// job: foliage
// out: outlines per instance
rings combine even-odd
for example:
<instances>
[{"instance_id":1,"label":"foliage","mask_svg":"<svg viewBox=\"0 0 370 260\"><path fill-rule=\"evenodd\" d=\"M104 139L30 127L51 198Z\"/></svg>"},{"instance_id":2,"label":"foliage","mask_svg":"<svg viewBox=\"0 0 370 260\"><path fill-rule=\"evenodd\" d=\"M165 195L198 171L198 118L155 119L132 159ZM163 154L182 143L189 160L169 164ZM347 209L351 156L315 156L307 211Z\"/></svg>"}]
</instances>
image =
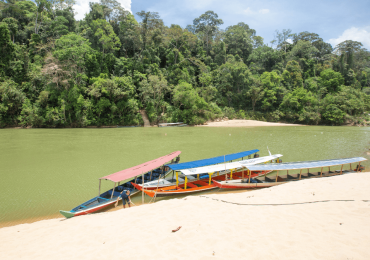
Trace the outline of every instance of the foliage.
<instances>
[{"instance_id":1,"label":"foliage","mask_svg":"<svg viewBox=\"0 0 370 260\"><path fill-rule=\"evenodd\" d=\"M370 111L370 53L360 42L349 40L340 43L334 48L317 34L312 32L293 33L290 29L276 30L274 39L269 47L253 28L243 22L220 29L223 22L214 11L208 11L193 20L193 24L184 28L175 24L166 27L158 12L142 11L137 13L138 20L116 0L101 0L89 4L90 10L80 22L74 19L73 0L54 1L46 0L13 0L1 2L0 29L0 127L12 126L35 127L79 127L109 125L137 125L143 123L139 110L145 109L152 124L164 122L184 121L189 124L199 124L218 118L246 118L267 121L285 121L309 124L327 124L331 125L352 124L366 125Z\"/></svg>"}]
</instances>

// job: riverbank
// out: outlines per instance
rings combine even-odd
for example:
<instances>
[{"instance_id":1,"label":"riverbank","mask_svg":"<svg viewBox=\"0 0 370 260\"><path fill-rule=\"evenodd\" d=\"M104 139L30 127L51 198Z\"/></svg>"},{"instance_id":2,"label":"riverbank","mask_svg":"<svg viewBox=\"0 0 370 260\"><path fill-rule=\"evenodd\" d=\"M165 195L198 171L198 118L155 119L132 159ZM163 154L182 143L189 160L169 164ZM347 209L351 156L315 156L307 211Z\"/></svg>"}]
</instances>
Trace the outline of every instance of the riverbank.
<instances>
[{"instance_id":1,"label":"riverbank","mask_svg":"<svg viewBox=\"0 0 370 260\"><path fill-rule=\"evenodd\" d=\"M0 254L3 259L66 259L103 259L130 256L130 259L241 259L247 256L252 259L369 259L370 226L368 222L370 211L370 172L349 174L327 178L304 180L300 182L287 184L271 188L239 193L203 195L162 201L153 204L69 219L52 219L0 229ZM244 204L264 204L259 206L243 205ZM180 230L174 233L172 231L180 226ZM285 204L273 206L267 204Z\"/></svg>"},{"instance_id":2,"label":"riverbank","mask_svg":"<svg viewBox=\"0 0 370 260\"><path fill-rule=\"evenodd\" d=\"M235 119L231 120L225 119L219 119L221 120L217 121L208 122L202 125L196 125L194 126L201 127L248 127L269 126L304 126L300 124L279 123L273 122L269 122L254 120ZM145 127L143 126L92 126L88 126L84 128L124 128ZM7 129L21 129L23 128L21 127L10 127ZM153 125L151 126L144 126L147 127L158 127L158 125ZM33 127L26 127L28 128L26 129L31 129Z\"/></svg>"},{"instance_id":3,"label":"riverbank","mask_svg":"<svg viewBox=\"0 0 370 260\"><path fill-rule=\"evenodd\" d=\"M268 126L302 126L304 125L296 124L281 123L269 122L265 122L263 121L251 120L235 119L233 120L225 120L209 122L203 125L199 125L197 126L206 127L249 127Z\"/></svg>"}]
</instances>

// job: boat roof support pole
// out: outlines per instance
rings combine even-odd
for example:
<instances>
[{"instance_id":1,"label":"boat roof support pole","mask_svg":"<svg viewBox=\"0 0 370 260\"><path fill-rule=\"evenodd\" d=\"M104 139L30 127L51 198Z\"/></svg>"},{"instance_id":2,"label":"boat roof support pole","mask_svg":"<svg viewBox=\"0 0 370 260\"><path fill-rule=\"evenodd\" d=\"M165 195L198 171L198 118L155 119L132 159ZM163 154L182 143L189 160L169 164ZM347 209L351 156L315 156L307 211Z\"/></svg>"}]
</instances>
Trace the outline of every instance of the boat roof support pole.
<instances>
[{"instance_id":1,"label":"boat roof support pole","mask_svg":"<svg viewBox=\"0 0 370 260\"><path fill-rule=\"evenodd\" d=\"M144 193L145 195L144 188L144 175L142 172L142 190L143 188L142 193L142 204L144 204Z\"/></svg>"},{"instance_id":2,"label":"boat roof support pole","mask_svg":"<svg viewBox=\"0 0 370 260\"><path fill-rule=\"evenodd\" d=\"M209 185L211 185L211 179L212 175L214 172L210 173L209 174Z\"/></svg>"},{"instance_id":3,"label":"boat roof support pole","mask_svg":"<svg viewBox=\"0 0 370 260\"><path fill-rule=\"evenodd\" d=\"M320 177L322 177L323 169L323 167L321 167L321 170Z\"/></svg>"},{"instance_id":4,"label":"boat roof support pole","mask_svg":"<svg viewBox=\"0 0 370 260\"><path fill-rule=\"evenodd\" d=\"M278 175L279 171L277 169L276 178L276 183L278 180Z\"/></svg>"},{"instance_id":5,"label":"boat roof support pole","mask_svg":"<svg viewBox=\"0 0 370 260\"><path fill-rule=\"evenodd\" d=\"M185 176L185 181L184 188L186 191L187 187L187 176Z\"/></svg>"},{"instance_id":6,"label":"boat roof support pole","mask_svg":"<svg viewBox=\"0 0 370 260\"><path fill-rule=\"evenodd\" d=\"M179 181L178 180L178 171L176 171L176 188L178 188Z\"/></svg>"},{"instance_id":7,"label":"boat roof support pole","mask_svg":"<svg viewBox=\"0 0 370 260\"><path fill-rule=\"evenodd\" d=\"M342 163L340 174L344 173L343 172L342 169L343 171L343 165Z\"/></svg>"},{"instance_id":8,"label":"boat roof support pole","mask_svg":"<svg viewBox=\"0 0 370 260\"><path fill-rule=\"evenodd\" d=\"M153 204L155 202L157 191L158 193L159 182L161 177L159 176L158 178L157 187L155 191L155 194L153 200Z\"/></svg>"},{"instance_id":9,"label":"boat roof support pole","mask_svg":"<svg viewBox=\"0 0 370 260\"><path fill-rule=\"evenodd\" d=\"M100 198L101 190L101 179L99 179L99 195L98 195Z\"/></svg>"},{"instance_id":10,"label":"boat roof support pole","mask_svg":"<svg viewBox=\"0 0 370 260\"><path fill-rule=\"evenodd\" d=\"M244 166L242 169L242 180L244 180Z\"/></svg>"},{"instance_id":11,"label":"boat roof support pole","mask_svg":"<svg viewBox=\"0 0 370 260\"><path fill-rule=\"evenodd\" d=\"M248 170L249 179L249 183L250 183L251 177L251 172L252 171Z\"/></svg>"},{"instance_id":12,"label":"boat roof support pole","mask_svg":"<svg viewBox=\"0 0 370 260\"><path fill-rule=\"evenodd\" d=\"M116 184L116 182L114 182L114 185L111 196L111 200L113 197L114 191Z\"/></svg>"},{"instance_id":13,"label":"boat roof support pole","mask_svg":"<svg viewBox=\"0 0 370 260\"><path fill-rule=\"evenodd\" d=\"M300 171L299 180L301 180L302 172L302 168Z\"/></svg>"},{"instance_id":14,"label":"boat roof support pole","mask_svg":"<svg viewBox=\"0 0 370 260\"><path fill-rule=\"evenodd\" d=\"M151 182L152 178L153 171L152 169L150 176L150 180Z\"/></svg>"}]
</instances>

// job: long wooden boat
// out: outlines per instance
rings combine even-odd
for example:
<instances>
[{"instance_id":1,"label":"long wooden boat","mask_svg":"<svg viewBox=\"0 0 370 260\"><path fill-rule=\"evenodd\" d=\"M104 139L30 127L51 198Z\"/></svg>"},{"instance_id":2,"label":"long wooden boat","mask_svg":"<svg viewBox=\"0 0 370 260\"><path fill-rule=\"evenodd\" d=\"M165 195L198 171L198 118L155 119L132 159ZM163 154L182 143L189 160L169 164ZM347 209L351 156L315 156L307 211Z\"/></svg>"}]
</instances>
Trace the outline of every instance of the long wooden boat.
<instances>
[{"instance_id":1,"label":"long wooden boat","mask_svg":"<svg viewBox=\"0 0 370 260\"><path fill-rule=\"evenodd\" d=\"M157 179L163 178L171 172L170 168L164 165L170 161L174 164L178 163L179 159L180 151L177 151L170 154L142 164L137 166L132 167L122 171L103 177L99 179L99 195L81 204L69 211L60 210L60 213L67 218L70 218L75 216L84 215L101 210L114 204L118 199L121 192L125 190L129 190L132 196L139 192L130 182L132 178L135 178L135 184L143 183ZM113 188L103 193L100 193L101 185L101 180L111 180L114 184Z\"/></svg>"},{"instance_id":2,"label":"long wooden boat","mask_svg":"<svg viewBox=\"0 0 370 260\"><path fill-rule=\"evenodd\" d=\"M276 176L268 176L266 175L252 178L232 180L222 180L224 181L215 180L214 185L219 188L224 189L248 189L265 188L305 179L326 177L362 171L364 168L360 163L368 159L361 157L353 157L355 158L338 159L315 161L288 163L261 165L246 166L247 169L252 170L276 171ZM330 167L341 166L341 170L331 171ZM289 174L289 170L299 170L299 173L293 174ZM349 169L342 169L345 164L350 164ZM279 175L279 171L283 171L283 170L288 172L283 175ZM356 168L352 170L352 164L358 163ZM310 172L310 170L316 168L321 170ZM328 171L324 171L324 167L328 167ZM308 170L304 174L303 170Z\"/></svg>"},{"instance_id":3,"label":"long wooden boat","mask_svg":"<svg viewBox=\"0 0 370 260\"><path fill-rule=\"evenodd\" d=\"M182 122L177 122L175 123L162 123L158 124L158 127L183 127L188 125L186 124L185 124Z\"/></svg>"},{"instance_id":4,"label":"long wooden boat","mask_svg":"<svg viewBox=\"0 0 370 260\"><path fill-rule=\"evenodd\" d=\"M233 180L237 180L242 179L243 171L237 171L239 172L229 173L223 174L218 176L212 177L210 181L206 179L198 179L178 185L174 185L162 188L154 189L149 190L144 187L144 191L141 185L140 186L134 183L131 184L139 190L143 191L151 197L161 197L177 195L185 195L205 191L217 188L213 183L218 180L219 181L232 178ZM264 170L261 172L252 172L251 176L254 177L265 174ZM244 174L247 176L247 173Z\"/></svg>"},{"instance_id":5,"label":"long wooden boat","mask_svg":"<svg viewBox=\"0 0 370 260\"><path fill-rule=\"evenodd\" d=\"M176 195L184 195L208 190L212 189L217 188L212 182L217 181L231 179L242 179L246 176L256 177L262 174L267 174L267 171L248 171L244 175L244 169L237 171L233 173L233 170L239 169L246 165L251 165L259 163L265 163L274 160L278 159L282 156L281 154L275 155L271 155L269 156L258 158L249 159L241 161L209 166L193 168L189 169L183 169L179 171L185 175L185 184L178 184L178 171L176 171L176 176L177 184L168 187L160 188L153 190L143 189L140 185L132 184L138 189L140 189L148 195L152 197L160 197ZM188 177L193 175L197 175L197 179L192 181L188 182ZM204 175L205 172L209 180L201 180L199 176ZM212 175L217 171L217 176L212 178ZM178 165L174 165L170 168L179 168ZM222 170L224 174L219 175ZM227 171L230 170L230 173Z\"/></svg>"},{"instance_id":6,"label":"long wooden boat","mask_svg":"<svg viewBox=\"0 0 370 260\"><path fill-rule=\"evenodd\" d=\"M176 180L174 176L176 171L185 171L189 168L196 169L200 169L199 173L208 173L209 171L205 171L202 167L207 166L207 170L212 169L210 170L212 172L219 171L218 175L226 173L225 171L220 171L220 166L216 166L217 169L213 169L214 166L208 166L211 165L215 165L220 163L231 162L232 167L230 168L241 168L240 162L232 162L234 160L246 157L250 158L254 153L253 157L259 159L259 155L256 153L260 150L251 150L247 151L221 156L205 159L176 164L166 165L173 170L172 178L162 179L144 183L144 185L139 183L134 183L140 186L144 186L144 189L149 190L154 190L158 188L162 188L169 187L175 185L179 185L184 184L188 181L192 182L197 180L197 178L190 175L186 175L184 174L180 175L176 175L177 179ZM200 174L199 179L208 179L208 174ZM257 160L256 159L247 159L251 161ZM221 170L225 170L223 166Z\"/></svg>"}]
</instances>

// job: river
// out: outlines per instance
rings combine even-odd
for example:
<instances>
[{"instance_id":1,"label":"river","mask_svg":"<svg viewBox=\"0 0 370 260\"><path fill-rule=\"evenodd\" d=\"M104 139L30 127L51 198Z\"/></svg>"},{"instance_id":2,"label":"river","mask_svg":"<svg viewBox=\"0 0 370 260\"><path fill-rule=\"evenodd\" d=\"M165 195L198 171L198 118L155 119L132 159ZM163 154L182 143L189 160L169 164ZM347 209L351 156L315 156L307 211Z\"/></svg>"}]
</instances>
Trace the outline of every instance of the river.
<instances>
[{"instance_id":1,"label":"river","mask_svg":"<svg viewBox=\"0 0 370 260\"><path fill-rule=\"evenodd\" d=\"M253 149L260 149L260 156L268 156L267 145L271 152L283 154L283 162L294 161L327 159L360 156L370 159L370 128L315 126L280 126L276 127L227 128L195 127L169 128L120 128L86 129L0 129L0 227L62 216L58 213L60 209L69 210L98 194L98 178L134 166L178 150L182 151L181 162L206 158ZM113 184L108 181L102 181L102 191L112 188ZM368 160L364 165L369 169L370 164Z\"/></svg>"}]
</instances>

